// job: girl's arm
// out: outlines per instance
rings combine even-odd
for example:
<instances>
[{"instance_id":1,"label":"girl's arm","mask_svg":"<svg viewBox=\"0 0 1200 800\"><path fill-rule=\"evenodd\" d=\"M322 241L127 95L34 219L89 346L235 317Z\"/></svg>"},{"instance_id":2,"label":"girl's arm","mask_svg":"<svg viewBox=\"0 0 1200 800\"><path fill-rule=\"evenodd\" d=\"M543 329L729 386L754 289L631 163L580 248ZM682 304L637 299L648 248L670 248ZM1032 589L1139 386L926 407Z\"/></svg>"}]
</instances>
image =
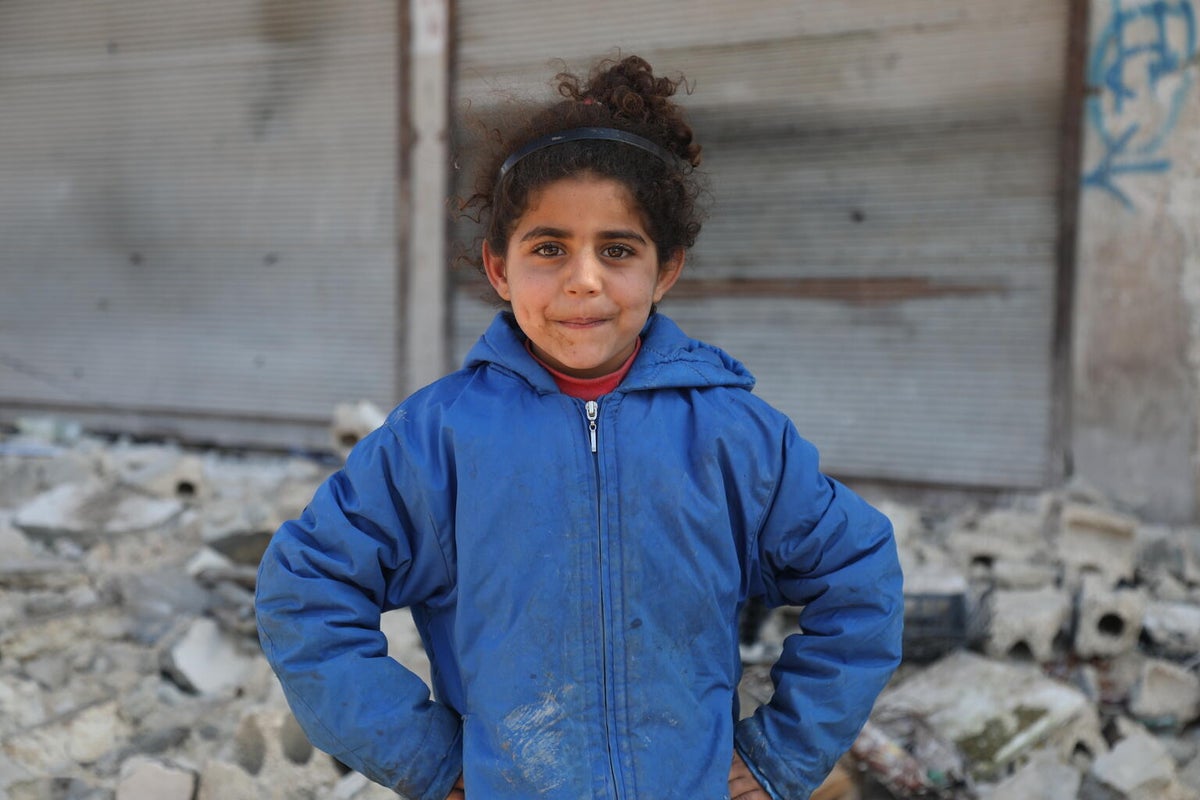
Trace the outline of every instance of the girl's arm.
<instances>
[{"instance_id":1,"label":"girl's arm","mask_svg":"<svg viewBox=\"0 0 1200 800\"><path fill-rule=\"evenodd\" d=\"M884 685L900 662L903 613L901 575L890 521L847 488L819 473L816 448L799 437L789 422L784 439L778 481L758 532L756 553L762 589L770 605L801 605L800 632L788 637L771 674L776 687L772 700L736 726L737 749L771 793L781 798L809 797L853 742Z\"/></svg>"},{"instance_id":2,"label":"girl's arm","mask_svg":"<svg viewBox=\"0 0 1200 800\"><path fill-rule=\"evenodd\" d=\"M386 425L362 441L352 452L345 467L324 483L301 518L284 524L270 542L259 569L256 608L260 637L266 656L279 677L293 712L312 742L348 766L403 795L424 800L445 800L461 771L461 720L453 710L432 700L425 682L387 655L387 641L379 628L381 611L432 599L453 586L443 544L431 520L439 519L405 459L396 436Z\"/></svg>"}]
</instances>

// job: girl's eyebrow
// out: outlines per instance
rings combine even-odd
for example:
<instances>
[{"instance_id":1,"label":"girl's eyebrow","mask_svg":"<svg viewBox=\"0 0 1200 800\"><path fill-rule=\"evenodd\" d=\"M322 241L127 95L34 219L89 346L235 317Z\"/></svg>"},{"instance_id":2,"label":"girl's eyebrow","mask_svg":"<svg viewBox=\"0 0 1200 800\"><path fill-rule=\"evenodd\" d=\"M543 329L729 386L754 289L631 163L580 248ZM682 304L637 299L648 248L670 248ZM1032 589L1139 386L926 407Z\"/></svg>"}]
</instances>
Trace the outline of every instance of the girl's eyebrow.
<instances>
[{"instance_id":1,"label":"girl's eyebrow","mask_svg":"<svg viewBox=\"0 0 1200 800\"><path fill-rule=\"evenodd\" d=\"M547 226L536 226L524 234L521 238L521 242L542 238L569 239L573 237L569 230ZM634 230L617 229L619 230L600 231L599 238L606 240L630 240L645 245L647 240Z\"/></svg>"},{"instance_id":2,"label":"girl's eyebrow","mask_svg":"<svg viewBox=\"0 0 1200 800\"><path fill-rule=\"evenodd\" d=\"M547 226L538 226L531 229L521 237L520 241L524 242L534 239L546 237L551 238L560 238L564 239L570 237L570 233L566 230Z\"/></svg>"},{"instance_id":3,"label":"girl's eyebrow","mask_svg":"<svg viewBox=\"0 0 1200 800\"><path fill-rule=\"evenodd\" d=\"M599 238L606 239L631 240L642 244L646 244L646 239L634 230L613 230L609 231L602 231Z\"/></svg>"}]
</instances>

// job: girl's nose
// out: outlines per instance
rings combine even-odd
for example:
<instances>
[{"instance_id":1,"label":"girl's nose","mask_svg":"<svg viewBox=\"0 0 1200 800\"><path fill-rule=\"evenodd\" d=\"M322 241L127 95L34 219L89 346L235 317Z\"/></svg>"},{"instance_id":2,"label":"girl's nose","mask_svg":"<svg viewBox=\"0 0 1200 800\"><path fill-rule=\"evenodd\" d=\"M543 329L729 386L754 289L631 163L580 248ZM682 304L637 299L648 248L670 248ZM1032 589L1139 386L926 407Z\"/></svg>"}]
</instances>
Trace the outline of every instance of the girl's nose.
<instances>
[{"instance_id":1,"label":"girl's nose","mask_svg":"<svg viewBox=\"0 0 1200 800\"><path fill-rule=\"evenodd\" d=\"M602 283L602 265L596 255L586 251L580 253L571 261L564 290L572 294L595 294L600 291Z\"/></svg>"}]
</instances>

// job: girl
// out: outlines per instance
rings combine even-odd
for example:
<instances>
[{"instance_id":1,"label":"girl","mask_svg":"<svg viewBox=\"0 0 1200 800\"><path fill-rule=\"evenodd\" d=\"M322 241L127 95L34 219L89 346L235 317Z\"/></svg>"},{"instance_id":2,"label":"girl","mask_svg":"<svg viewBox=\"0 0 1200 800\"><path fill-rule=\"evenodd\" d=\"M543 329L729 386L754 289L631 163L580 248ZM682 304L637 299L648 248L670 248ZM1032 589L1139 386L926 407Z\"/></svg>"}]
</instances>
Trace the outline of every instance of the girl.
<instances>
[{"instance_id":1,"label":"girl","mask_svg":"<svg viewBox=\"0 0 1200 800\"><path fill-rule=\"evenodd\" d=\"M690 339L655 308L677 280L700 227L695 173L700 150L672 97L677 83L654 75L646 61L633 57L599 65L586 82L560 75L562 100L528 123L482 172L483 271L508 310L499 313L458 371L406 399L323 486L300 519L284 524L273 539L260 566L257 607L260 641L311 741L355 769L409 798L741 798L807 798L853 740L900 657L901 580L889 521L847 489L818 472L817 454L784 416L752 395L753 377L720 349ZM749 598L806 607L773 670L775 697L752 716L738 722L738 613ZM380 613L409 606L431 660L434 692L387 654Z\"/></svg>"}]
</instances>

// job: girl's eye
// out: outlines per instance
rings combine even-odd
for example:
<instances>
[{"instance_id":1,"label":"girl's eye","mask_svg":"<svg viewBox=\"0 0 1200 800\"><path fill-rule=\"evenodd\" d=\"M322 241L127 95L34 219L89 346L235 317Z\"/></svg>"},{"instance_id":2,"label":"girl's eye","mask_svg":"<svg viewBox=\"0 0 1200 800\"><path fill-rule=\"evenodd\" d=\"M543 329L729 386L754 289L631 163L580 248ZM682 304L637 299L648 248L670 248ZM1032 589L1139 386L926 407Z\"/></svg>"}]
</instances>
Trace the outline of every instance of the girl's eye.
<instances>
[{"instance_id":1,"label":"girl's eye","mask_svg":"<svg viewBox=\"0 0 1200 800\"><path fill-rule=\"evenodd\" d=\"M545 242L539 244L534 247L532 252L536 254L548 257L556 257L562 255L564 251L558 244L551 242Z\"/></svg>"},{"instance_id":2,"label":"girl's eye","mask_svg":"<svg viewBox=\"0 0 1200 800\"><path fill-rule=\"evenodd\" d=\"M603 248L602 253L606 258L617 259L624 258L634 254L633 249L627 245L623 244L610 244Z\"/></svg>"}]
</instances>

